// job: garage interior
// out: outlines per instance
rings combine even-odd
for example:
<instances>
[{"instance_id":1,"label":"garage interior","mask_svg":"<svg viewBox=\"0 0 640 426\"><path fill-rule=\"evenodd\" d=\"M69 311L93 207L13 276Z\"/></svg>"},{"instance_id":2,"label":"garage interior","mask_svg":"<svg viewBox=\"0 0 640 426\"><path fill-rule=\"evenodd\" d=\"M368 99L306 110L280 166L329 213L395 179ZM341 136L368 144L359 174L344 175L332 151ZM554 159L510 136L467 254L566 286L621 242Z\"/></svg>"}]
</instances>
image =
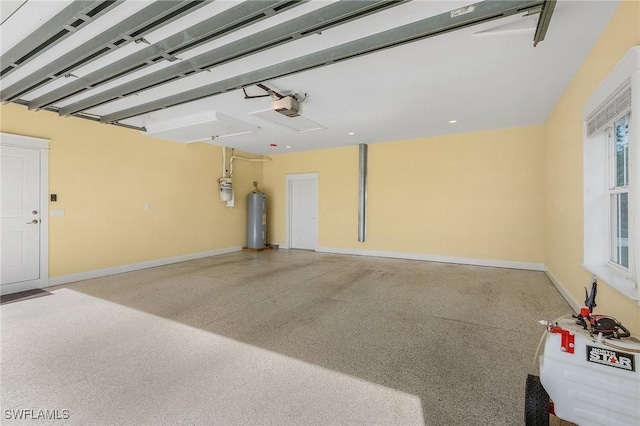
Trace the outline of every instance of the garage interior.
<instances>
[{"instance_id":1,"label":"garage interior","mask_svg":"<svg viewBox=\"0 0 640 426\"><path fill-rule=\"evenodd\" d=\"M3 213L0 389L3 409L59 410L65 424L522 424L525 384L543 328L537 320L551 320L578 310L594 275L585 266L589 232L585 213L584 106L622 60L636 53L640 44L640 3L633 1L337 1L2 1L0 77ZM636 284L623 289L599 275L598 310L615 316L635 334L640 333L640 295ZM31 176L33 190L21 200L20 235L34 234L31 240L14 240L8 210L15 201L16 176ZM38 173L15 171L7 158L22 151L38 152L23 161ZM265 210L252 217L249 194L265 195Z\"/></svg>"}]
</instances>

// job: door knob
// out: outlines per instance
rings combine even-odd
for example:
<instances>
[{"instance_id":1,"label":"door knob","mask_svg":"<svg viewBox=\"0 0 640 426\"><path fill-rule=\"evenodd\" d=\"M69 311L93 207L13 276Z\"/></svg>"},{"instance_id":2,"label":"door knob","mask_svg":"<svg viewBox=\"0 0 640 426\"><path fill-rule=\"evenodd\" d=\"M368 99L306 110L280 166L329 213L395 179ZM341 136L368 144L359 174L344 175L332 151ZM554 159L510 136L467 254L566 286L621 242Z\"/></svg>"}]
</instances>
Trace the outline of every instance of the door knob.
<instances>
[{"instance_id":1,"label":"door knob","mask_svg":"<svg viewBox=\"0 0 640 426\"><path fill-rule=\"evenodd\" d=\"M37 224L40 222L36 219L34 219L30 222L27 222L27 224Z\"/></svg>"}]
</instances>

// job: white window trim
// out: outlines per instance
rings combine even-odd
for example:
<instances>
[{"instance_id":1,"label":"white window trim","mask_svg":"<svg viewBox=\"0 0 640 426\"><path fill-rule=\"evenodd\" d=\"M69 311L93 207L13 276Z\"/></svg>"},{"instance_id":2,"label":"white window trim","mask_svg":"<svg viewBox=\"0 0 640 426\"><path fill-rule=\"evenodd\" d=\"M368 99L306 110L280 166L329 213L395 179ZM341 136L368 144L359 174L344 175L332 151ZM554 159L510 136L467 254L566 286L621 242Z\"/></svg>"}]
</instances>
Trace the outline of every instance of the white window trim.
<instances>
[{"instance_id":1,"label":"white window trim","mask_svg":"<svg viewBox=\"0 0 640 426\"><path fill-rule=\"evenodd\" d=\"M582 266L601 281L609 285L640 305L640 292L638 285L640 266L640 251L637 246L630 252L629 269L613 264L610 260L610 234L609 213L604 221L607 231L595 230L594 223L602 223L603 213L594 208L594 200L598 200L593 187L596 180L609 176L609 160L606 154L606 161L596 161L602 155L604 147L595 145L602 143L603 132L587 137L587 119L597 111L623 87L631 84L630 149L629 165L631 170L629 186L629 234L637 245L640 238L640 46L634 46L622 59L592 94L583 106L582 113L583 120L584 174L584 257ZM607 178L605 191L608 198L610 191L610 182ZM594 169L595 163L601 163L600 170ZM606 134L606 152L609 152L608 138ZM608 200L605 207L610 210L610 204Z\"/></svg>"}]
</instances>

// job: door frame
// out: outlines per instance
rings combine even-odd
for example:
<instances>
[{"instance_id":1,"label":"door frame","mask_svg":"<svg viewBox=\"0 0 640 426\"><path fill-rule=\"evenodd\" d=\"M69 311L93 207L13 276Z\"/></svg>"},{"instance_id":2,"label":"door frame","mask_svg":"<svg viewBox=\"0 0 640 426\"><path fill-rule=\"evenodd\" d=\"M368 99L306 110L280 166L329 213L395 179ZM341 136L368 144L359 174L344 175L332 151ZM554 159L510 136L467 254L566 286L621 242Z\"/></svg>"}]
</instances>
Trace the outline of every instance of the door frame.
<instances>
[{"instance_id":1,"label":"door frame","mask_svg":"<svg viewBox=\"0 0 640 426\"><path fill-rule=\"evenodd\" d=\"M40 215L41 219L39 236L40 240L40 262L39 279L6 284L0 287L0 292L3 294L13 293L29 289L46 287L49 282L49 170L49 146L50 140L46 139L31 137L0 132L0 146L10 146L19 148L39 150L40 154Z\"/></svg>"},{"instance_id":2,"label":"door frame","mask_svg":"<svg viewBox=\"0 0 640 426\"><path fill-rule=\"evenodd\" d=\"M291 228L292 226L291 220L292 198L293 182L301 180L313 180L315 184L316 200L316 209L315 232L316 239L315 244L314 251L317 250L318 244L317 245L318 239L318 200L319 196L318 189L318 172L312 173L290 174L286 175L286 220L285 233L286 247L288 250L292 246L291 242L292 234Z\"/></svg>"}]
</instances>

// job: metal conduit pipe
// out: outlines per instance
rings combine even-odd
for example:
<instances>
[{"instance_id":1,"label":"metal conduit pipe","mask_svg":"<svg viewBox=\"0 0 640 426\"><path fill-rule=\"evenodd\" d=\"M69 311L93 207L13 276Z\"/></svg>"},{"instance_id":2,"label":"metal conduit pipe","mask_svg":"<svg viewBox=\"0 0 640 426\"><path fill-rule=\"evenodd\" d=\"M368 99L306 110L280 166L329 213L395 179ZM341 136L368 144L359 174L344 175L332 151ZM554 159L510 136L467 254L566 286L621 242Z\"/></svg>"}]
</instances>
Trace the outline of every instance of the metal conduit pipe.
<instances>
[{"instance_id":1,"label":"metal conduit pipe","mask_svg":"<svg viewBox=\"0 0 640 426\"><path fill-rule=\"evenodd\" d=\"M366 219L367 197L367 184L368 162L368 145L363 143L359 144L359 178L358 201L358 241L363 243L366 239Z\"/></svg>"}]
</instances>

